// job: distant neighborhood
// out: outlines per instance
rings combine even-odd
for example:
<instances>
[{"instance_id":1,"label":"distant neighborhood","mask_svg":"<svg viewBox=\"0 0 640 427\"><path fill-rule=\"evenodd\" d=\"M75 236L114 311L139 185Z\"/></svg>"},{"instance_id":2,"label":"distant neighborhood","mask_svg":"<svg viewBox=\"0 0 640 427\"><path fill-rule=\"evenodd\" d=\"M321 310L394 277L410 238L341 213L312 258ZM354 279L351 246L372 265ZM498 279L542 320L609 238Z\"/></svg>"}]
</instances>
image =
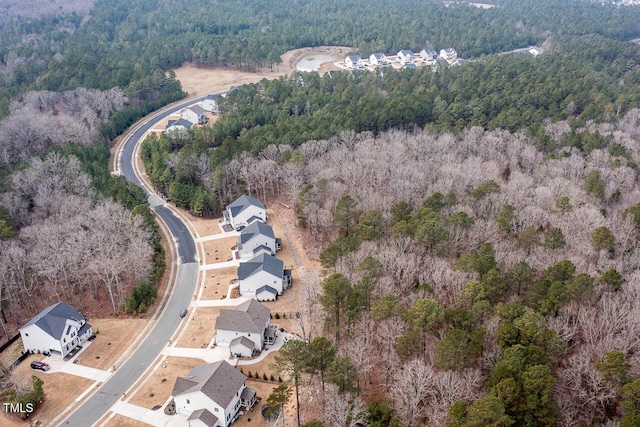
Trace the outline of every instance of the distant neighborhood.
<instances>
[{"instance_id":1,"label":"distant neighborhood","mask_svg":"<svg viewBox=\"0 0 640 427\"><path fill-rule=\"evenodd\" d=\"M397 69L414 69L419 67L428 66L436 67L440 65L460 65L468 60L458 57L457 51L453 48L449 47L438 51L432 48L428 48L422 49L419 53L415 53L411 50L404 49L397 52L395 56L388 56L381 52L373 53L367 58L361 58L359 55L353 54L346 56L343 62L335 63L338 67L351 70L366 69L373 71L377 68L390 66Z\"/></svg>"}]
</instances>

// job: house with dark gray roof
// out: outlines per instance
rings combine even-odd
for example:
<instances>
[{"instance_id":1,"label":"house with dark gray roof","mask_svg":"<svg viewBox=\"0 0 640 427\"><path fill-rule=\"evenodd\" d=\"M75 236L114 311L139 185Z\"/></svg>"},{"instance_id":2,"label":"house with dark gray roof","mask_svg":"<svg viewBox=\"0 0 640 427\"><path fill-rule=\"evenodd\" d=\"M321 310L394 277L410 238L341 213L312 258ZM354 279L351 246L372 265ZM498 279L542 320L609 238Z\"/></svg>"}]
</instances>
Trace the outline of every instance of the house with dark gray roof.
<instances>
[{"instance_id":1,"label":"house with dark gray roof","mask_svg":"<svg viewBox=\"0 0 640 427\"><path fill-rule=\"evenodd\" d=\"M359 55L350 55L346 56L344 61L345 67L350 68L360 68L364 66L364 64L362 60Z\"/></svg>"},{"instance_id":2,"label":"house with dark gray roof","mask_svg":"<svg viewBox=\"0 0 640 427\"><path fill-rule=\"evenodd\" d=\"M63 301L46 308L21 328L20 332L25 350L34 353L50 353L65 356L76 347L86 342L93 334L91 325L86 322L86 317L81 314Z\"/></svg>"},{"instance_id":3,"label":"house with dark gray roof","mask_svg":"<svg viewBox=\"0 0 640 427\"><path fill-rule=\"evenodd\" d=\"M267 254L262 254L245 262L241 262L238 268L238 278L240 294L244 296L254 297L260 301L275 301L277 295L281 295L284 287L284 265L283 261Z\"/></svg>"},{"instance_id":4,"label":"house with dark gray roof","mask_svg":"<svg viewBox=\"0 0 640 427\"><path fill-rule=\"evenodd\" d=\"M198 421L201 425L227 427L236 420L241 407L251 408L256 401L256 390L246 388L246 376L234 368L227 362L223 360L218 362L194 367L186 377L177 377L174 385L172 394L177 412L189 416L190 421ZM249 398L253 395L253 400L241 398ZM217 418L212 425L213 417ZM210 415L206 414L203 410L207 411Z\"/></svg>"},{"instance_id":5,"label":"house with dark gray roof","mask_svg":"<svg viewBox=\"0 0 640 427\"><path fill-rule=\"evenodd\" d=\"M405 64L414 62L414 55L412 51L410 50L401 50L397 53L396 57L397 61L398 62L402 64Z\"/></svg>"},{"instance_id":6,"label":"house with dark gray roof","mask_svg":"<svg viewBox=\"0 0 640 427\"><path fill-rule=\"evenodd\" d=\"M226 207L224 213L223 211L225 223L229 224L239 231L255 221L266 222L267 218L266 213L266 208L259 200L247 195L242 195L237 199Z\"/></svg>"},{"instance_id":7,"label":"house with dark gray roof","mask_svg":"<svg viewBox=\"0 0 640 427\"><path fill-rule=\"evenodd\" d=\"M181 118L189 121L194 124L204 124L208 122L208 118L204 109L198 105L193 105L183 110L181 114Z\"/></svg>"},{"instance_id":8,"label":"house with dark gray roof","mask_svg":"<svg viewBox=\"0 0 640 427\"><path fill-rule=\"evenodd\" d=\"M438 56L438 54L436 50L431 48L426 48L422 50L421 50L419 56L424 60L435 60Z\"/></svg>"},{"instance_id":9,"label":"house with dark gray roof","mask_svg":"<svg viewBox=\"0 0 640 427\"><path fill-rule=\"evenodd\" d=\"M216 332L215 339L216 345L223 347L229 346L231 354L236 356L247 357L252 356L255 352L263 349L264 344L272 344L275 337L272 330L270 320L270 310L254 298L244 302L232 309L223 309L217 318L215 326Z\"/></svg>"},{"instance_id":10,"label":"house with dark gray roof","mask_svg":"<svg viewBox=\"0 0 640 427\"><path fill-rule=\"evenodd\" d=\"M185 119L181 118L176 120L169 120L165 128L165 132L183 132L192 127L193 123Z\"/></svg>"},{"instance_id":11,"label":"house with dark gray roof","mask_svg":"<svg viewBox=\"0 0 640 427\"><path fill-rule=\"evenodd\" d=\"M217 427L218 418L206 409L200 409L193 412L187 419L189 427Z\"/></svg>"},{"instance_id":12,"label":"house with dark gray roof","mask_svg":"<svg viewBox=\"0 0 640 427\"><path fill-rule=\"evenodd\" d=\"M262 253L266 253L274 256L278 248L276 244L276 239L272 227L260 221L255 221L241 231L238 237L237 248L238 256L241 258L254 258Z\"/></svg>"},{"instance_id":13,"label":"house with dark gray roof","mask_svg":"<svg viewBox=\"0 0 640 427\"><path fill-rule=\"evenodd\" d=\"M372 65L381 66L385 66L390 64L390 62L387 58L385 54L381 53L373 53L372 55L371 53L369 60Z\"/></svg>"}]
</instances>

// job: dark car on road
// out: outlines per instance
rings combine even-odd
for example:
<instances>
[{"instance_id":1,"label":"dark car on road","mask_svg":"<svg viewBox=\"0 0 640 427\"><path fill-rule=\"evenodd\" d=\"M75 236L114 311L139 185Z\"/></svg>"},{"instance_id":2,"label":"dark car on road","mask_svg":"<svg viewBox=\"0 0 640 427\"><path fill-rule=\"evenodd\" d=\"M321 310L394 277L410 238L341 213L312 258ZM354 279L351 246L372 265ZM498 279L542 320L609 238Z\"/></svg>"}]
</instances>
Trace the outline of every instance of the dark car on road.
<instances>
[{"instance_id":1,"label":"dark car on road","mask_svg":"<svg viewBox=\"0 0 640 427\"><path fill-rule=\"evenodd\" d=\"M188 310L187 309L183 309L180 313L180 317L183 318L187 315Z\"/></svg>"},{"instance_id":2,"label":"dark car on road","mask_svg":"<svg viewBox=\"0 0 640 427\"><path fill-rule=\"evenodd\" d=\"M32 369L36 370L47 371L50 369L50 366L47 364L43 362L36 361L32 361L30 365Z\"/></svg>"}]
</instances>

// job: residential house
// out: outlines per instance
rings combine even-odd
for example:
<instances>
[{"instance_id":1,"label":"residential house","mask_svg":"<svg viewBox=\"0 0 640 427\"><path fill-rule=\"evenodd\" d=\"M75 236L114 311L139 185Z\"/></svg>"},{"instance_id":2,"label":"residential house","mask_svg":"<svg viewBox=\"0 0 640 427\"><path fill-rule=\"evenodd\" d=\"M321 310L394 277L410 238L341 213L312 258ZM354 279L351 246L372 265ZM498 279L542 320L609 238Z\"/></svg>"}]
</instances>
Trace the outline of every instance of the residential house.
<instances>
[{"instance_id":1,"label":"residential house","mask_svg":"<svg viewBox=\"0 0 640 427\"><path fill-rule=\"evenodd\" d=\"M254 297L259 301L275 301L277 295L281 295L284 288L290 286L291 280L291 270L285 270L283 261L267 254L262 254L246 262L241 262L238 268L238 276L239 288L241 295L245 296Z\"/></svg>"},{"instance_id":2,"label":"residential house","mask_svg":"<svg viewBox=\"0 0 640 427\"><path fill-rule=\"evenodd\" d=\"M246 376L234 368L227 362L223 360L218 362L194 367L186 377L177 377L173 389L172 394L177 412L189 416L190 425L227 427L237 419L240 408L244 407L249 409L256 403L256 390L246 387ZM205 409L210 414L204 413Z\"/></svg>"},{"instance_id":3,"label":"residential house","mask_svg":"<svg viewBox=\"0 0 640 427\"><path fill-rule=\"evenodd\" d=\"M208 122L208 118L205 110L201 107L197 105L193 105L183 110L180 117L194 124L204 124Z\"/></svg>"},{"instance_id":4,"label":"residential house","mask_svg":"<svg viewBox=\"0 0 640 427\"><path fill-rule=\"evenodd\" d=\"M406 63L401 67L404 69L416 69L418 68L416 64L414 63Z\"/></svg>"},{"instance_id":5,"label":"residential house","mask_svg":"<svg viewBox=\"0 0 640 427\"><path fill-rule=\"evenodd\" d=\"M453 60L457 58L457 52L452 48L447 48L445 49L441 49L440 52L440 57L448 61Z\"/></svg>"},{"instance_id":6,"label":"residential house","mask_svg":"<svg viewBox=\"0 0 640 427\"><path fill-rule=\"evenodd\" d=\"M254 299L250 299L234 308L235 309L222 310L216 320L215 328L216 330L215 341L218 346L229 346L231 354L243 357L250 357L257 351L262 351L264 344L273 344L275 340L275 328L271 328L270 317L270 310L259 302Z\"/></svg>"},{"instance_id":7,"label":"residential house","mask_svg":"<svg viewBox=\"0 0 640 427\"><path fill-rule=\"evenodd\" d=\"M372 65L381 66L385 66L390 64L390 62L384 53L373 53L372 55L371 53L369 60Z\"/></svg>"},{"instance_id":8,"label":"residential house","mask_svg":"<svg viewBox=\"0 0 640 427\"><path fill-rule=\"evenodd\" d=\"M438 57L438 55L437 51L431 48L427 48L422 50L421 50L420 54L419 54L422 59L427 61L434 60Z\"/></svg>"},{"instance_id":9,"label":"residential house","mask_svg":"<svg viewBox=\"0 0 640 427\"><path fill-rule=\"evenodd\" d=\"M405 64L414 62L414 55L412 51L410 50L402 50L397 53L396 58L398 63Z\"/></svg>"},{"instance_id":10,"label":"residential house","mask_svg":"<svg viewBox=\"0 0 640 427\"><path fill-rule=\"evenodd\" d=\"M364 64L360 56L356 55L349 55L345 58L344 63L347 68L360 68L364 67Z\"/></svg>"},{"instance_id":11,"label":"residential house","mask_svg":"<svg viewBox=\"0 0 640 427\"><path fill-rule=\"evenodd\" d=\"M58 354L64 357L76 347L86 342L93 334L91 325L86 322L86 317L81 314L63 301L46 308L21 328L20 332L25 350L34 353L49 353Z\"/></svg>"},{"instance_id":12,"label":"residential house","mask_svg":"<svg viewBox=\"0 0 640 427\"><path fill-rule=\"evenodd\" d=\"M185 132L185 131L193 126L193 123L185 119L181 118L177 120L169 120L167 126L165 127L165 131L168 132Z\"/></svg>"},{"instance_id":13,"label":"residential house","mask_svg":"<svg viewBox=\"0 0 640 427\"><path fill-rule=\"evenodd\" d=\"M266 207L258 200L252 197L246 195L242 195L232 203L228 205L223 213L226 223L231 224L235 229L239 231L255 221L259 221L266 222Z\"/></svg>"},{"instance_id":14,"label":"residential house","mask_svg":"<svg viewBox=\"0 0 640 427\"><path fill-rule=\"evenodd\" d=\"M270 255L274 255L278 249L277 242L272 227L260 221L255 221L241 231L238 237L237 250L239 258L253 258L262 253L266 253Z\"/></svg>"},{"instance_id":15,"label":"residential house","mask_svg":"<svg viewBox=\"0 0 640 427\"><path fill-rule=\"evenodd\" d=\"M206 111L216 114L220 114L222 112L225 99L224 97L218 94L213 95L208 95L202 102L202 108Z\"/></svg>"}]
</instances>

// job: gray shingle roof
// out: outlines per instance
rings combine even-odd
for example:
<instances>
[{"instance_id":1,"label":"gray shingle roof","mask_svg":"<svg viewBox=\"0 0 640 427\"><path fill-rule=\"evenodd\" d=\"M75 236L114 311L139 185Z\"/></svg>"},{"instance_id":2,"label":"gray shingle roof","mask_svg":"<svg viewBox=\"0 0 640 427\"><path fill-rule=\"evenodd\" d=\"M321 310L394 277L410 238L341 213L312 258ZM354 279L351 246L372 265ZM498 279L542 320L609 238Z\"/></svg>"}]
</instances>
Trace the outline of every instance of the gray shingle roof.
<instances>
[{"instance_id":1,"label":"gray shingle roof","mask_svg":"<svg viewBox=\"0 0 640 427\"><path fill-rule=\"evenodd\" d=\"M218 420L218 418L206 409L200 409L195 411L189 416L188 421L194 420L198 420L202 422L209 427L215 427Z\"/></svg>"},{"instance_id":2,"label":"gray shingle roof","mask_svg":"<svg viewBox=\"0 0 640 427\"><path fill-rule=\"evenodd\" d=\"M206 114L205 110L201 107L197 105L194 105L189 107L186 109L192 111L198 115Z\"/></svg>"},{"instance_id":3,"label":"gray shingle roof","mask_svg":"<svg viewBox=\"0 0 640 427\"><path fill-rule=\"evenodd\" d=\"M61 340L67 319L78 321L84 320L85 316L82 315L66 303L62 301L46 308L28 322L23 327L35 324L46 333L56 339Z\"/></svg>"},{"instance_id":4,"label":"gray shingle roof","mask_svg":"<svg viewBox=\"0 0 640 427\"><path fill-rule=\"evenodd\" d=\"M256 295L257 295L265 291L270 293L275 296L276 294L277 296L277 290L273 288L268 285L264 285L256 289Z\"/></svg>"},{"instance_id":5,"label":"gray shingle roof","mask_svg":"<svg viewBox=\"0 0 640 427\"><path fill-rule=\"evenodd\" d=\"M254 333L262 333L264 326L270 318L270 310L256 300L252 299L239 305L233 310L222 310L216 320L215 329L220 330Z\"/></svg>"},{"instance_id":6,"label":"gray shingle roof","mask_svg":"<svg viewBox=\"0 0 640 427\"><path fill-rule=\"evenodd\" d=\"M250 206L254 206L258 207L262 209L266 209L264 205L258 200L252 197L246 195L242 195L237 199L233 202L231 204L227 205L227 209L230 209L233 216L234 216L243 211Z\"/></svg>"},{"instance_id":7,"label":"gray shingle roof","mask_svg":"<svg viewBox=\"0 0 640 427\"><path fill-rule=\"evenodd\" d=\"M167 125L165 129L175 125L176 126L183 126L187 128L191 128L193 125L193 123L185 119L181 118L180 119L174 120L169 120Z\"/></svg>"},{"instance_id":8,"label":"gray shingle roof","mask_svg":"<svg viewBox=\"0 0 640 427\"><path fill-rule=\"evenodd\" d=\"M284 264L282 260L278 259L273 256L265 254L262 254L246 262L241 262L238 268L238 276L239 280L244 280L261 271L265 271L279 278L283 277Z\"/></svg>"},{"instance_id":9,"label":"gray shingle roof","mask_svg":"<svg viewBox=\"0 0 640 427\"><path fill-rule=\"evenodd\" d=\"M218 362L194 367L185 378L177 377L172 394L174 396L191 392L200 391L223 408L226 408L246 381L246 376L235 369L227 362L223 360Z\"/></svg>"},{"instance_id":10,"label":"gray shingle roof","mask_svg":"<svg viewBox=\"0 0 640 427\"><path fill-rule=\"evenodd\" d=\"M258 235L262 235L270 238L275 239L275 236L272 227L260 221L254 221L248 226L242 230L238 238L239 245L246 243Z\"/></svg>"},{"instance_id":11,"label":"gray shingle roof","mask_svg":"<svg viewBox=\"0 0 640 427\"><path fill-rule=\"evenodd\" d=\"M254 342L252 341L248 338L244 336L240 336L230 341L230 347L239 343L241 345L250 350L253 350L254 346Z\"/></svg>"}]
</instances>

